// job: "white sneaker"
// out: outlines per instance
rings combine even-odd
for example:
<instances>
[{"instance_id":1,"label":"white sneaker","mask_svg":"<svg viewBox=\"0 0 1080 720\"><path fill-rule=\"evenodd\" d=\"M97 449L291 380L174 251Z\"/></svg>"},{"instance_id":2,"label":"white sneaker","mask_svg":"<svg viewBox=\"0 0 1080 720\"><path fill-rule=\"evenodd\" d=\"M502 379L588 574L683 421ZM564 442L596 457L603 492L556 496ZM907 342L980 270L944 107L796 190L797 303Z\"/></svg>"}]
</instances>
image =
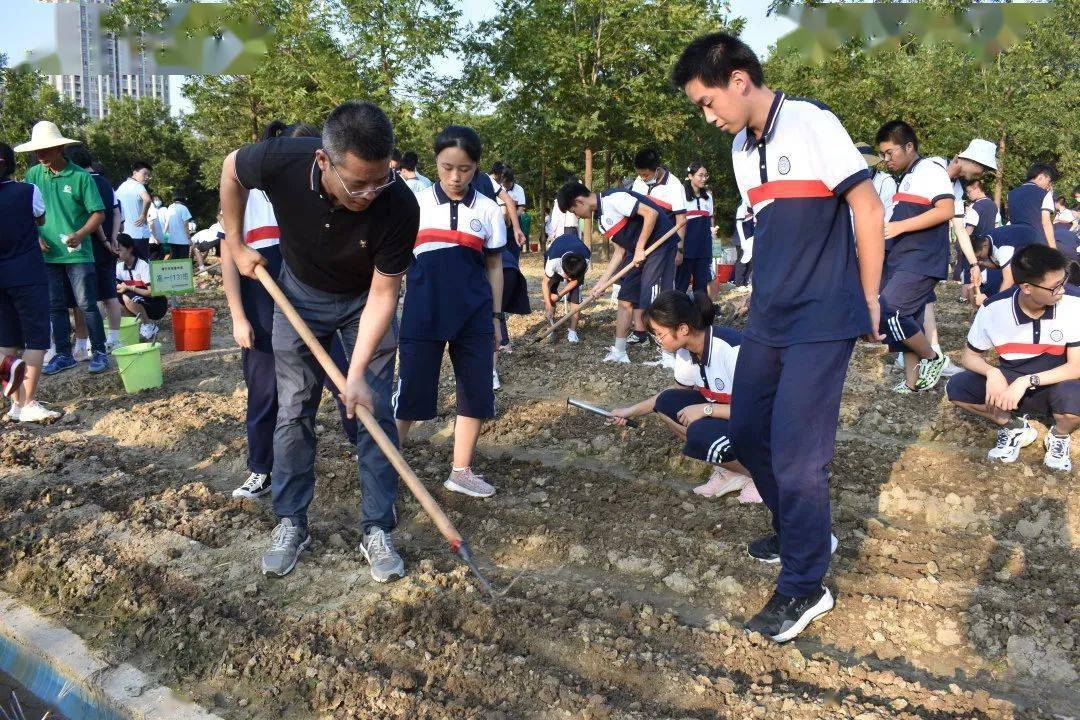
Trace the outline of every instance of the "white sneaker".
<instances>
[{"instance_id":1,"label":"white sneaker","mask_svg":"<svg viewBox=\"0 0 1080 720\"><path fill-rule=\"evenodd\" d=\"M1043 462L1047 467L1058 471L1071 472L1072 466L1070 455L1071 436L1058 437L1051 431L1046 434L1044 442L1046 449Z\"/></svg>"},{"instance_id":2,"label":"white sneaker","mask_svg":"<svg viewBox=\"0 0 1080 720\"><path fill-rule=\"evenodd\" d=\"M493 390L501 390L501 383L498 375L497 370L493 370L492 383L493 381Z\"/></svg>"},{"instance_id":3,"label":"white sneaker","mask_svg":"<svg viewBox=\"0 0 1080 720\"><path fill-rule=\"evenodd\" d=\"M892 387L892 392L903 395L913 394L917 391L910 388L907 384L906 379L901 379L897 384Z\"/></svg>"},{"instance_id":4,"label":"white sneaker","mask_svg":"<svg viewBox=\"0 0 1080 720\"><path fill-rule=\"evenodd\" d=\"M114 350L121 346L120 341L118 340L106 340L106 353L111 355Z\"/></svg>"},{"instance_id":5,"label":"white sneaker","mask_svg":"<svg viewBox=\"0 0 1080 720\"><path fill-rule=\"evenodd\" d=\"M144 340L148 342L154 339L159 334L159 327L153 323L147 323L143 324L140 324L139 331L140 337Z\"/></svg>"},{"instance_id":6,"label":"white sneaker","mask_svg":"<svg viewBox=\"0 0 1080 720\"><path fill-rule=\"evenodd\" d=\"M904 355L901 351L901 353L897 353L896 359L894 365L898 368L902 370L904 369Z\"/></svg>"},{"instance_id":7,"label":"white sneaker","mask_svg":"<svg viewBox=\"0 0 1080 720\"><path fill-rule=\"evenodd\" d=\"M56 350L54 346L51 346L46 352L43 358L43 365L49 364L56 355Z\"/></svg>"},{"instance_id":8,"label":"white sneaker","mask_svg":"<svg viewBox=\"0 0 1080 720\"><path fill-rule=\"evenodd\" d=\"M744 475L728 471L721 467L715 466L712 472L709 481L692 489L695 494L710 498L719 497L732 492L741 491L746 484L750 482L750 478Z\"/></svg>"},{"instance_id":9,"label":"white sneaker","mask_svg":"<svg viewBox=\"0 0 1080 720\"><path fill-rule=\"evenodd\" d=\"M963 371L963 368L952 362L950 358L946 355L946 361L944 366L941 371L941 376L946 378L954 376Z\"/></svg>"},{"instance_id":10,"label":"white sneaker","mask_svg":"<svg viewBox=\"0 0 1080 720\"><path fill-rule=\"evenodd\" d=\"M576 331L572 330L568 330L567 337L568 342L573 343L577 343L581 341Z\"/></svg>"},{"instance_id":11,"label":"white sneaker","mask_svg":"<svg viewBox=\"0 0 1080 720\"><path fill-rule=\"evenodd\" d=\"M72 357L78 362L90 361L91 357L91 353L89 347L81 347L77 344L73 347Z\"/></svg>"},{"instance_id":12,"label":"white sneaker","mask_svg":"<svg viewBox=\"0 0 1080 720\"><path fill-rule=\"evenodd\" d=\"M22 423L52 421L57 419L61 416L60 412L49 410L36 401L33 401L21 407L18 417L18 421Z\"/></svg>"},{"instance_id":13,"label":"white sneaker","mask_svg":"<svg viewBox=\"0 0 1080 720\"><path fill-rule=\"evenodd\" d=\"M249 476L243 484L232 492L232 497L239 498L255 499L264 495L271 491L271 478L270 474L259 473L251 472Z\"/></svg>"},{"instance_id":14,"label":"white sneaker","mask_svg":"<svg viewBox=\"0 0 1080 720\"><path fill-rule=\"evenodd\" d=\"M987 454L988 460L995 460L1005 463L1011 463L1017 460L1021 449L1035 442L1039 432L1028 424L1026 417L1022 418L1023 427L1017 429L999 428L997 435L997 444Z\"/></svg>"},{"instance_id":15,"label":"white sneaker","mask_svg":"<svg viewBox=\"0 0 1080 720\"><path fill-rule=\"evenodd\" d=\"M13 401L12 400L8 412L4 416L5 420L12 422L16 422L19 421L21 410L21 406Z\"/></svg>"},{"instance_id":16,"label":"white sneaker","mask_svg":"<svg viewBox=\"0 0 1080 720\"><path fill-rule=\"evenodd\" d=\"M603 362L615 362L629 364L630 360L628 354L624 351L620 351L612 346L609 350L608 354L603 358Z\"/></svg>"}]
</instances>

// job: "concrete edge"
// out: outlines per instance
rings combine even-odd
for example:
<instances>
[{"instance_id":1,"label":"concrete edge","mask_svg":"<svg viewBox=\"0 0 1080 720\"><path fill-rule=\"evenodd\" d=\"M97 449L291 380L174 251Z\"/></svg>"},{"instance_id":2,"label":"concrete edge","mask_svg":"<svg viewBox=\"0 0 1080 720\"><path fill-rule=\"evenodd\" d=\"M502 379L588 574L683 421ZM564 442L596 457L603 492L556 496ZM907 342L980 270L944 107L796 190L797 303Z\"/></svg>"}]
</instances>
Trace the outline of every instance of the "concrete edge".
<instances>
[{"instance_id":1,"label":"concrete edge","mask_svg":"<svg viewBox=\"0 0 1080 720\"><path fill-rule=\"evenodd\" d=\"M5 592L0 591L0 633L51 668L66 680L85 689L110 705L112 709L134 720L223 720L195 704L182 700L169 688L158 684L137 668L127 663L112 665L104 660L87 646L83 639L56 621L42 615Z\"/></svg>"}]
</instances>

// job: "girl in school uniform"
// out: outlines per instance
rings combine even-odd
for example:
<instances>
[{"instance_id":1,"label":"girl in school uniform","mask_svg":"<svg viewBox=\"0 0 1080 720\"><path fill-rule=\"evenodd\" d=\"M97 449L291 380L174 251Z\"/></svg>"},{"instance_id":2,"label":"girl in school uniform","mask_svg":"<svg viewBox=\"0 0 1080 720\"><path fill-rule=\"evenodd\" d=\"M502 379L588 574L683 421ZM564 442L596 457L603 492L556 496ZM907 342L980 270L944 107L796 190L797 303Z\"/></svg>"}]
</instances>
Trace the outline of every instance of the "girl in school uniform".
<instances>
[{"instance_id":1,"label":"girl in school uniform","mask_svg":"<svg viewBox=\"0 0 1080 720\"><path fill-rule=\"evenodd\" d=\"M713 198L706 186L709 176L707 169L698 161L693 161L688 168L688 178L684 184L686 197L687 220L682 260L676 270L675 289L685 293L692 286L693 291L708 293L708 286L712 279L712 238Z\"/></svg>"},{"instance_id":2,"label":"girl in school uniform","mask_svg":"<svg viewBox=\"0 0 1080 720\"><path fill-rule=\"evenodd\" d=\"M502 253L507 239L500 205L471 186L483 151L478 134L469 127L450 125L437 135L434 146L438 180L433 186L416 195L420 208L419 230L414 249L415 261L408 270L399 348L399 381L395 404L400 441L405 445L412 423L436 417L440 366L447 345L455 374L457 411L452 469L444 485L449 490L476 497L491 497L496 489L472 470L471 463L483 421L495 416L495 399L492 378L499 330L503 277Z\"/></svg>"},{"instance_id":3,"label":"girl in school uniform","mask_svg":"<svg viewBox=\"0 0 1080 720\"><path fill-rule=\"evenodd\" d=\"M612 411L618 424L625 424L625 420L655 412L684 442L683 454L715 466L709 481L693 491L705 497L717 497L740 490L740 502L760 503L761 499L747 470L736 459L729 432L731 392L742 334L732 329L713 325L715 306L705 293L696 293L691 297L677 290L662 292L645 312L646 323L663 349L675 354L674 374L677 385L629 407L617 408Z\"/></svg>"},{"instance_id":4,"label":"girl in school uniform","mask_svg":"<svg viewBox=\"0 0 1080 720\"><path fill-rule=\"evenodd\" d=\"M233 490L233 497L253 499L270 493L272 488L273 440L278 412L276 374L272 344L274 301L260 282L240 275L227 251L227 243L221 243L219 250L223 285L232 320L234 340L241 349L243 375L248 390L246 421L249 475L242 485ZM264 191L254 190L249 193L244 215L243 230L245 243L265 258L269 274L276 279L281 269L280 232L273 207ZM264 131L263 140L279 137L317 137L320 133L309 125L301 123L290 126L276 119ZM357 420L347 418L343 404L338 400L339 412L345 437L355 449L357 439ZM341 339L335 335L331 343L330 356L343 372L348 368L347 356ZM339 392L328 379L323 383L337 399Z\"/></svg>"},{"instance_id":5,"label":"girl in school uniform","mask_svg":"<svg viewBox=\"0 0 1080 720\"><path fill-rule=\"evenodd\" d=\"M532 312L525 278L520 270L519 263L522 247L513 236L512 227L508 218L504 224L507 238L507 242L502 254L503 276L503 287L501 309L504 314L528 315ZM517 202L519 210L525 206L524 192L515 183L513 170L505 169L502 179L502 187ZM513 351L505 318L500 321L500 349L509 352ZM507 210L501 201L499 206Z\"/></svg>"},{"instance_id":6,"label":"girl in school uniform","mask_svg":"<svg viewBox=\"0 0 1080 720\"><path fill-rule=\"evenodd\" d=\"M127 315L137 317L140 323L139 334L143 340L150 341L159 333L157 323L164 318L168 308L167 299L163 296L152 296L151 291L149 262L135 254L135 242L128 234L121 233L117 236L118 256L115 271L118 296Z\"/></svg>"}]
</instances>

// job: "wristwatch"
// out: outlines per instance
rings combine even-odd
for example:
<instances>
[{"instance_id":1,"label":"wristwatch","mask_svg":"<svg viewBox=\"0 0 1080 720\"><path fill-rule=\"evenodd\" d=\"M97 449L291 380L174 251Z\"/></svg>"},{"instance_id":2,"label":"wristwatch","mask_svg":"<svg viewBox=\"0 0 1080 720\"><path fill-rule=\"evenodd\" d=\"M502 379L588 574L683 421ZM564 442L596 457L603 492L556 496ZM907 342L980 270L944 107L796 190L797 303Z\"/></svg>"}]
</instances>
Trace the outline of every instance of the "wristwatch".
<instances>
[{"instance_id":1,"label":"wristwatch","mask_svg":"<svg viewBox=\"0 0 1080 720\"><path fill-rule=\"evenodd\" d=\"M1031 374L1028 378L1029 389L1037 389L1041 384L1041 380L1038 374Z\"/></svg>"},{"instance_id":2,"label":"wristwatch","mask_svg":"<svg viewBox=\"0 0 1080 720\"><path fill-rule=\"evenodd\" d=\"M713 414L713 408L711 402L710 404L706 404L703 410L703 414L707 417L711 417Z\"/></svg>"}]
</instances>

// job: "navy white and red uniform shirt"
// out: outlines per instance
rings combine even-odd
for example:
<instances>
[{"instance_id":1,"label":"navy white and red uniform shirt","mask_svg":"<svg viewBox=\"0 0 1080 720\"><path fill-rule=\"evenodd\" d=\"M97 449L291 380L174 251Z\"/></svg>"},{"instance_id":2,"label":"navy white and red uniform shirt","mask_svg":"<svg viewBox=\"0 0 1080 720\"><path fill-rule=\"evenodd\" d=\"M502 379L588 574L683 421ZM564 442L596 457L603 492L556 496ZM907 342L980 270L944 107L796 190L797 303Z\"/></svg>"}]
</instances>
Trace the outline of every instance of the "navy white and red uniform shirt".
<instances>
[{"instance_id":1,"label":"navy white and red uniform shirt","mask_svg":"<svg viewBox=\"0 0 1080 720\"><path fill-rule=\"evenodd\" d=\"M1007 200L1008 211L1011 224L1026 224L1036 228L1042 228L1042 218L1044 211L1053 214L1055 210L1052 190L1045 190L1032 181L1027 181L1009 192Z\"/></svg>"},{"instance_id":2,"label":"navy white and red uniform shirt","mask_svg":"<svg viewBox=\"0 0 1080 720\"><path fill-rule=\"evenodd\" d=\"M665 211L670 219L676 221L676 216L686 212L687 206L684 186L671 173L667 168L659 167L652 182L647 183L639 177L635 178L630 190L641 195L646 196Z\"/></svg>"},{"instance_id":3,"label":"navy white and red uniform shirt","mask_svg":"<svg viewBox=\"0 0 1080 720\"><path fill-rule=\"evenodd\" d=\"M734 329L714 325L707 335L702 356L696 359L686 348L675 352L674 378L678 384L696 389L707 401L724 404L730 404L735 369L742 335Z\"/></svg>"},{"instance_id":4,"label":"navy white and red uniform shirt","mask_svg":"<svg viewBox=\"0 0 1080 720\"><path fill-rule=\"evenodd\" d=\"M638 204L643 204L655 210L658 216L651 236L646 243L646 247L673 227L668 213L650 197L646 197L636 192L619 189L611 189L600 194L594 215L598 228L605 238L632 254L636 246L644 220L637 212ZM677 241L674 235L667 242Z\"/></svg>"},{"instance_id":5,"label":"navy white and red uniform shirt","mask_svg":"<svg viewBox=\"0 0 1080 720\"><path fill-rule=\"evenodd\" d=\"M740 259L740 263L747 264L752 261L753 251L754 229L754 221L752 210L745 203L739 205L736 212L735 227L739 240L739 247L742 252Z\"/></svg>"},{"instance_id":6,"label":"navy white and red uniform shirt","mask_svg":"<svg viewBox=\"0 0 1080 720\"><path fill-rule=\"evenodd\" d=\"M117 261L115 271L117 281L127 286L144 289L150 289L151 276L149 264L143 259L136 257L132 267L129 268L123 261Z\"/></svg>"},{"instance_id":7,"label":"navy white and red uniform shirt","mask_svg":"<svg viewBox=\"0 0 1080 720\"><path fill-rule=\"evenodd\" d=\"M687 222L685 230L684 251L684 259L712 258L712 233L713 199L711 193L707 192L704 198L696 195L693 199L686 200L686 212Z\"/></svg>"},{"instance_id":8,"label":"navy white and red uniform shirt","mask_svg":"<svg viewBox=\"0 0 1080 720\"><path fill-rule=\"evenodd\" d=\"M1000 220L997 206L993 199L985 197L974 201L965 213L965 225L972 227L971 234L977 237L986 235L1000 224Z\"/></svg>"},{"instance_id":9,"label":"navy white and red uniform shirt","mask_svg":"<svg viewBox=\"0 0 1080 720\"><path fill-rule=\"evenodd\" d=\"M1045 237L1041 231L1026 224L1001 226L993 229L986 234L990 238L991 244L990 257L999 267L1003 268L1010 264L1014 254L1022 248L1032 244L1046 244Z\"/></svg>"},{"instance_id":10,"label":"navy white and red uniform shirt","mask_svg":"<svg viewBox=\"0 0 1080 720\"><path fill-rule=\"evenodd\" d=\"M1067 348L1080 345L1080 289L1067 285L1065 295L1054 305L1047 308L1041 318L1035 319L1027 315L1019 305L1020 288L1013 288L988 299L977 313L968 334L967 342L970 348L981 353L994 349L1000 360L1000 367L1021 375L1043 372L1067 363Z\"/></svg>"},{"instance_id":11,"label":"navy white and red uniform shirt","mask_svg":"<svg viewBox=\"0 0 1080 720\"><path fill-rule=\"evenodd\" d=\"M463 334L492 334L492 290L486 274L485 254L500 254L507 243L502 210L495 201L470 188L461 201L451 200L437 181L433 186L415 195L420 208L419 228L413 251L415 260L408 270L401 329L402 337L426 340L452 340Z\"/></svg>"},{"instance_id":12,"label":"navy white and red uniform shirt","mask_svg":"<svg viewBox=\"0 0 1080 720\"><path fill-rule=\"evenodd\" d=\"M245 209L243 223L243 238L246 245L253 249L262 251L267 248L279 245L280 241L280 229L271 203L265 192L261 190L252 190L249 194Z\"/></svg>"},{"instance_id":13,"label":"navy white and red uniform shirt","mask_svg":"<svg viewBox=\"0 0 1080 720\"><path fill-rule=\"evenodd\" d=\"M735 137L732 150L734 172L744 202L752 209L755 221L753 257L754 283L745 337L768 346L785 347L793 344L854 338L870 330L869 314L859 278L851 216L843 194L856 184L870 177L867 165L836 116L824 106L809 100L790 98L777 91L760 139L746 127Z\"/></svg>"},{"instance_id":14,"label":"navy white and red uniform shirt","mask_svg":"<svg viewBox=\"0 0 1080 720\"><path fill-rule=\"evenodd\" d=\"M576 232L562 234L549 244L545 253L545 275L550 278L557 276L566 279L562 264L564 256L573 252L581 255L586 259L586 269L591 265L591 251L588 247L580 238Z\"/></svg>"},{"instance_id":15,"label":"navy white and red uniform shirt","mask_svg":"<svg viewBox=\"0 0 1080 720\"><path fill-rule=\"evenodd\" d=\"M949 246L949 222L945 221L925 229L901 234L887 241L885 271L887 276L898 270L905 270L929 277L944 279L948 274ZM897 192L894 196L891 221L895 222L909 219L931 211L940 199L952 200L955 214L955 200L953 182L941 165L927 158L917 157L901 178ZM963 216L962 202L959 215Z\"/></svg>"}]
</instances>

